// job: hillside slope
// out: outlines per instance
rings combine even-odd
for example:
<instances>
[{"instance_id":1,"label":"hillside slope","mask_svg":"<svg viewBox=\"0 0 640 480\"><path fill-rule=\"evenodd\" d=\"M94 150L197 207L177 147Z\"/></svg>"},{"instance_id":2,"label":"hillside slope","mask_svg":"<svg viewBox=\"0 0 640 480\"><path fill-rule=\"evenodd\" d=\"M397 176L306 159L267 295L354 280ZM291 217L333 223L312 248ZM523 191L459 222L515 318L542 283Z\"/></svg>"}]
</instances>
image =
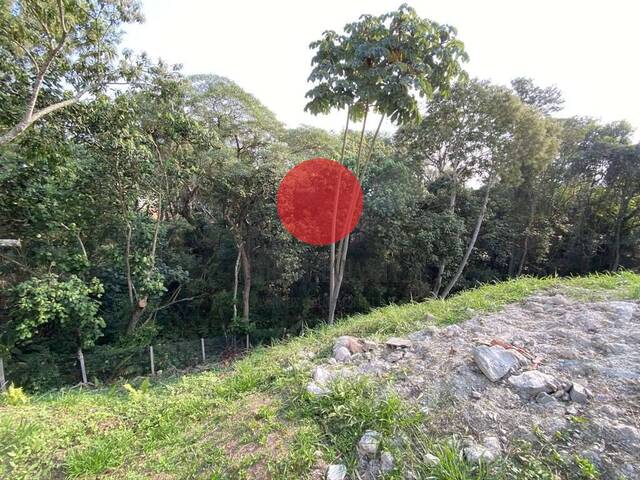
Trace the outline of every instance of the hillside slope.
<instances>
[{"instance_id":1,"label":"hillside slope","mask_svg":"<svg viewBox=\"0 0 640 480\"><path fill-rule=\"evenodd\" d=\"M479 478L631 478L639 470L613 470L608 461L617 457L621 466L635 456L638 422L637 398L640 363L630 343L638 341L638 309L616 324L616 305L629 305L632 310L640 297L640 275L624 273L571 279L542 279L524 278L467 291L446 301L436 300L378 309L367 315L356 316L279 345L259 349L230 367L172 379L154 378L151 388L126 389L119 385L104 390L68 390L38 398L25 405L0 406L0 477L13 479L64 478L178 479L269 478L280 479L323 478L330 464L333 478L340 478L343 464L350 477L467 479ZM521 349L521 371L560 372L559 358L620 358L607 375L596 375L607 370L571 371L575 378L595 378L586 405L572 399L569 386L555 385L548 394L560 392L552 409L533 399L520 399L516 409L504 407L515 400L519 387L504 380L489 382L469 354L474 346L493 339ZM368 352L355 354L347 364L333 359L335 339L346 334L367 340ZM582 449L603 417L603 404L620 423L600 449ZM604 316L595 323L579 323L596 309ZM585 328L591 342L580 347L578 329ZM545 344L545 334L557 327L560 336ZM534 418L550 419L551 429L543 422L528 424ZM383 344L391 337L401 337L394 346ZM629 378L613 378L623 370ZM446 325L468 321L460 328ZM616 339L602 337L610 330Z\"/></svg>"}]
</instances>

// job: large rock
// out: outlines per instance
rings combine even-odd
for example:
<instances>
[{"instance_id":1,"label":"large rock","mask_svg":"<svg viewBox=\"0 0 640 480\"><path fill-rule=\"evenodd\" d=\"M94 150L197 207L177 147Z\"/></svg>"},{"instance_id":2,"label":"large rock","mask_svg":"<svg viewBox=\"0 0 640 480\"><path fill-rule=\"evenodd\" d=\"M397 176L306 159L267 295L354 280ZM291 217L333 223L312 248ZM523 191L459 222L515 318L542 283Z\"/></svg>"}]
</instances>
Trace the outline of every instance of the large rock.
<instances>
[{"instance_id":1,"label":"large rock","mask_svg":"<svg viewBox=\"0 0 640 480\"><path fill-rule=\"evenodd\" d=\"M380 443L380 435L377 431L367 430L362 436L358 443L357 448L358 456L366 458L373 458L376 456Z\"/></svg>"},{"instance_id":2,"label":"large rock","mask_svg":"<svg viewBox=\"0 0 640 480\"><path fill-rule=\"evenodd\" d=\"M411 340L404 338L394 337L390 337L385 343L388 347L393 348L410 348L413 344Z\"/></svg>"},{"instance_id":3,"label":"large rock","mask_svg":"<svg viewBox=\"0 0 640 480\"><path fill-rule=\"evenodd\" d=\"M474 348L473 353L473 357L475 362L486 377L494 383L517 368L519 364L518 358L514 353L499 346L489 347L482 345Z\"/></svg>"},{"instance_id":4,"label":"large rock","mask_svg":"<svg viewBox=\"0 0 640 480\"><path fill-rule=\"evenodd\" d=\"M326 480L343 480L346 478L347 472L346 466L341 464L334 464L329 466L325 475Z\"/></svg>"},{"instance_id":5,"label":"large rock","mask_svg":"<svg viewBox=\"0 0 640 480\"><path fill-rule=\"evenodd\" d=\"M348 349L351 354L364 352L365 350L363 341L355 337L351 336L342 336L337 338L334 344L334 350L339 347L344 347Z\"/></svg>"},{"instance_id":6,"label":"large rock","mask_svg":"<svg viewBox=\"0 0 640 480\"><path fill-rule=\"evenodd\" d=\"M348 348L344 346L335 346L333 350L333 357L336 361L340 362L345 363L349 362L351 359L351 354Z\"/></svg>"},{"instance_id":7,"label":"large rock","mask_svg":"<svg viewBox=\"0 0 640 480\"><path fill-rule=\"evenodd\" d=\"M507 380L511 385L517 389L519 393L525 396L533 397L542 392L551 393L559 389L559 382L552 376L541 372L537 370L530 370L518 375L512 376Z\"/></svg>"}]
</instances>

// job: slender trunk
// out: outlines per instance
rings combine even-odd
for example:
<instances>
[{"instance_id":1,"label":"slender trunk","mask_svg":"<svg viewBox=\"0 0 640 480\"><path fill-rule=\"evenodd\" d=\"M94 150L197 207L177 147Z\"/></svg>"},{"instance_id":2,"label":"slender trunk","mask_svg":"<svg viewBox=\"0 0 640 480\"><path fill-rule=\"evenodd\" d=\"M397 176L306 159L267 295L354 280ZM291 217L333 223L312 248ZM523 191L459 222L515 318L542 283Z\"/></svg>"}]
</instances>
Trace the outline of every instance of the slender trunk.
<instances>
[{"instance_id":1,"label":"slender trunk","mask_svg":"<svg viewBox=\"0 0 640 480\"><path fill-rule=\"evenodd\" d=\"M78 347L77 354L81 370L82 382L82 384L86 385L88 383L86 370L84 358L82 350L80 347Z\"/></svg>"},{"instance_id":2,"label":"slender trunk","mask_svg":"<svg viewBox=\"0 0 640 480\"><path fill-rule=\"evenodd\" d=\"M137 302L133 302L134 294L133 282L131 276L130 263L129 259L131 242L131 226L128 222L127 249L126 261L130 300L134 303L132 313L127 328L126 333L129 335L133 333L138 325L148 303L148 294L141 298L137 299ZM158 241L159 227L163 217L162 200L160 196L157 216L152 243L150 250L151 265L147 275L148 279L151 275L151 269L154 267Z\"/></svg>"},{"instance_id":3,"label":"slender trunk","mask_svg":"<svg viewBox=\"0 0 640 480\"><path fill-rule=\"evenodd\" d=\"M534 224L537 204L535 197L531 202L530 214L523 241L522 249L522 253L516 274L516 276L520 276L523 270L526 263L526 259L528 254L530 235Z\"/></svg>"},{"instance_id":4,"label":"slender trunk","mask_svg":"<svg viewBox=\"0 0 640 480\"><path fill-rule=\"evenodd\" d=\"M329 324L333 324L335 320L335 309L337 304L336 291L336 242L332 242L330 246L330 256L329 289L328 322ZM334 202L334 221L332 227L332 239L335 238L335 234L337 219L337 212L342 176L339 176ZM351 110L349 106L347 113L347 118L343 135L340 159L339 163L343 164L346 145Z\"/></svg>"},{"instance_id":5,"label":"slender trunk","mask_svg":"<svg viewBox=\"0 0 640 480\"><path fill-rule=\"evenodd\" d=\"M128 292L129 296L130 304L132 307L134 304L134 294L132 277L131 270L130 260L131 252L131 244L132 230L131 223L127 221L126 249L125 256L126 277L127 279Z\"/></svg>"},{"instance_id":6,"label":"slender trunk","mask_svg":"<svg viewBox=\"0 0 640 480\"><path fill-rule=\"evenodd\" d=\"M437 298L439 295L442 284L442 280L446 265L446 263L443 259L438 266L438 272L434 284L432 291L432 295ZM457 197L457 181L454 175L453 179L453 183L449 201L449 212L454 215L455 212L455 208Z\"/></svg>"},{"instance_id":7,"label":"slender trunk","mask_svg":"<svg viewBox=\"0 0 640 480\"><path fill-rule=\"evenodd\" d=\"M239 275L241 256L241 252L240 248L242 244L238 245L238 251L236 259L234 273L233 296L233 319L235 320L237 317L237 300L239 279Z\"/></svg>"},{"instance_id":8,"label":"slender trunk","mask_svg":"<svg viewBox=\"0 0 640 480\"><path fill-rule=\"evenodd\" d=\"M612 252L612 259L610 265L610 270L614 271L618 270L620 263L621 237L622 228L625 216L628 209L630 198L622 196L619 207L619 212L617 216L614 231L614 242Z\"/></svg>"},{"instance_id":9,"label":"slender trunk","mask_svg":"<svg viewBox=\"0 0 640 480\"><path fill-rule=\"evenodd\" d=\"M483 201L476 223L473 233L463 258L459 265L457 270L454 276L448 284L441 296L443 299L447 297L460 278L466 266L475 245L484 217L490 194L491 184L487 185Z\"/></svg>"},{"instance_id":10,"label":"slender trunk","mask_svg":"<svg viewBox=\"0 0 640 480\"><path fill-rule=\"evenodd\" d=\"M350 238L350 232L346 236L339 241L337 252L336 253L335 242L331 245L330 254L330 287L329 304L328 323L332 324L335 320L335 313L343 279ZM356 165L356 175L360 181L362 181L373 154L375 145L384 117L382 115L375 131L372 141L364 160L362 162L362 150L366 125L368 114L368 107L364 116L362 129L360 135ZM345 225L350 225L355 209L358 197L354 185L354 189L349 197L350 202L347 216L345 220ZM341 176L339 177L337 188L336 201L334 209L333 226L334 237L337 220L337 204L341 183ZM346 128L343 143L343 148L341 156L341 164L344 154L344 141L346 141Z\"/></svg>"},{"instance_id":11,"label":"slender trunk","mask_svg":"<svg viewBox=\"0 0 640 480\"><path fill-rule=\"evenodd\" d=\"M249 322L249 317L251 281L251 265L247 247L246 244L242 243L240 248L241 256L241 261L243 273L243 320L247 326Z\"/></svg>"}]
</instances>

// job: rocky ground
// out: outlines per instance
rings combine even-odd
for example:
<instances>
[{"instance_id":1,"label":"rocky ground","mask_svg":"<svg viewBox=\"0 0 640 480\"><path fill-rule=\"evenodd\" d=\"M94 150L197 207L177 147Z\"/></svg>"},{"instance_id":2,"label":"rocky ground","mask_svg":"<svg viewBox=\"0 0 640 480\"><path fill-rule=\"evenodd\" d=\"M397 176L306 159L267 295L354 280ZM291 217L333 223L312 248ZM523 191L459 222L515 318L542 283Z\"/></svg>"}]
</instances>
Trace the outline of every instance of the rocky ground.
<instances>
[{"instance_id":1,"label":"rocky ground","mask_svg":"<svg viewBox=\"0 0 640 480\"><path fill-rule=\"evenodd\" d=\"M509 455L519 441L535 442L543 438L564 438L561 455L588 459L608 479L640 479L640 309L635 301L579 301L557 292L547 292L506 308L497 314L477 316L461 324L438 328L430 327L401 338L392 338L379 342L351 337L336 338L332 357L315 369L307 390L314 395L325 395L338 377L367 376L379 379L380 384L419 406L427 415L429 428L435 436L455 435L464 438L462 453L471 462L492 462ZM368 431L356 446L360 463L360 478L377 478L394 464L390 452L379 451L379 434ZM346 469L341 465L331 465L326 478L337 480L346 479Z\"/></svg>"}]
</instances>

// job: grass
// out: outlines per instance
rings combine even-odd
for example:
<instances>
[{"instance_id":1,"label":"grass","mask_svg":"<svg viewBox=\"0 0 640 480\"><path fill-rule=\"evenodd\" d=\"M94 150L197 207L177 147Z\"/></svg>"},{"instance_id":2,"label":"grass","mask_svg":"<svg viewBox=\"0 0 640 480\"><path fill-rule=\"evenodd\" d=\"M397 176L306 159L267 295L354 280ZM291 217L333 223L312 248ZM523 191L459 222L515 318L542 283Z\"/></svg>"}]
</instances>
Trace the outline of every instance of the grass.
<instances>
[{"instance_id":1,"label":"grass","mask_svg":"<svg viewBox=\"0 0 640 480\"><path fill-rule=\"evenodd\" d=\"M383 433L383 446L395 455L400 468L384 478L399 478L402 465L412 465L422 478L447 479L534 478L565 478L566 467L547 463L532 451L522 450L508 465L492 470L468 465L459 456L459 449L450 442L419 437L424 416L394 397L376 398L376 385L366 380L338 383L328 397L312 398L304 391L314 362L329 354L334 337L346 334L381 339L423 328L426 324L449 324L462 321L477 313L494 311L543 289L562 289L565 293L585 299L616 298L640 298L640 276L630 273L595 275L579 278L522 278L468 290L449 299L380 308L365 315L357 315L271 347L260 348L228 368L184 376L177 379L155 379L126 387L118 385L98 390L62 390L32 398L27 402L5 402L0 408L0 478L25 479L72 478L157 479L201 478L206 479L290 479L321 478L328 463L343 462L353 469L356 440L369 428ZM583 478L598 478L597 470L586 459L576 458L574 463ZM426 466L422 458L428 452L442 459L437 467ZM316 360L307 360L308 352L316 354Z\"/></svg>"}]
</instances>

